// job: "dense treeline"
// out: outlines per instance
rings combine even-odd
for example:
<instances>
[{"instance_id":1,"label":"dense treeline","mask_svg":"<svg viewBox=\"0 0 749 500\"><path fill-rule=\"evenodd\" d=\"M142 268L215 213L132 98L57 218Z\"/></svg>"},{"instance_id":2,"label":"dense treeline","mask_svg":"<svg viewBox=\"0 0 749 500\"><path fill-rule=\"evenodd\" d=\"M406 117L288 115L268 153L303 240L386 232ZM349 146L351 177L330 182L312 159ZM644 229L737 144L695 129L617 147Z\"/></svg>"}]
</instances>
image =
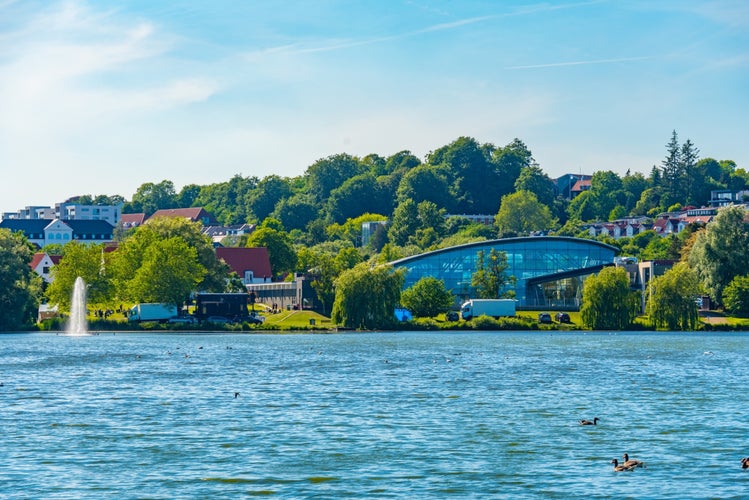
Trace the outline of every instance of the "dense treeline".
<instances>
[{"instance_id":1,"label":"dense treeline","mask_svg":"<svg viewBox=\"0 0 749 500\"><path fill-rule=\"evenodd\" d=\"M681 144L674 130L660 166L653 166L647 176L628 171L623 177L607 169L592 173L590 188L569 201L570 186L560 189L536 162L529 148L517 138L502 148L464 136L427 154L423 160L404 150L386 158L374 153L361 158L342 153L317 160L299 177L287 178L272 174L262 179L237 175L227 181L208 185L185 185L178 193L172 180L142 184L129 201L121 196L79 196L69 200L87 204L124 203L124 212L153 214L157 209L203 207L225 225L257 224L254 234L223 241L228 246L267 246L277 279L289 272L312 272L311 283L326 311L345 317L334 287L336 280L362 262L380 263L433 249L480 240L544 232L550 234L591 237L581 226L588 221L607 221L631 215L652 216L689 205L705 206L713 189L749 190L749 173L730 160L700 159L697 147L689 140ZM94 295L136 301L157 299L148 283L163 267L163 261L182 262L186 267L172 276L159 278L164 283L188 276L173 299L195 287L218 290L225 280L219 265L209 258L209 243L189 230L163 224L145 232L117 233L122 249L118 258L89 256L89 269L57 269L60 278L88 273ZM722 259L733 267L717 266L720 272L712 272L706 263L720 247L719 240L725 236L696 226L677 234L661 238L650 230L627 239L602 238L608 243L622 248L622 254L645 259L692 259L690 266L702 273L700 277L719 304L726 287L732 294L744 282L729 288L730 281L749 264L732 254ZM387 220L389 224L377 226L366 245L362 245L362 222ZM66 278L46 293L65 306ZM83 251L50 247L49 252L69 253L68 263L85 260ZM469 222L465 214L493 216L494 225ZM97 270L106 263L113 279L101 281ZM186 246L172 237L184 231L192 235ZM188 267L197 256L200 267Z\"/></svg>"}]
</instances>

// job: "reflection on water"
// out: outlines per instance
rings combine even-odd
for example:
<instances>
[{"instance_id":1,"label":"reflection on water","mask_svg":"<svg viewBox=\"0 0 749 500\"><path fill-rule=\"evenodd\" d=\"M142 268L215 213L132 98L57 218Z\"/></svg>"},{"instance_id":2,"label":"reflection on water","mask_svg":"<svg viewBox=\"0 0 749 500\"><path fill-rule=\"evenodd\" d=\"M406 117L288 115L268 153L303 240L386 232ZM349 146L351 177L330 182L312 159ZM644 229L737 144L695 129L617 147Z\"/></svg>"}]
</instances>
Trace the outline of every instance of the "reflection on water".
<instances>
[{"instance_id":1,"label":"reflection on water","mask_svg":"<svg viewBox=\"0 0 749 500\"><path fill-rule=\"evenodd\" d=\"M77 338L50 334L0 335L0 399L3 436L0 471L3 498L131 498L228 497L263 494L297 497L362 497L509 496L514 498L585 497L713 498L742 497L749 486L749 471L740 469L740 458L749 455L746 421L749 342L743 335L532 333L485 332L481 333L393 333L327 335L107 334ZM647 462L648 468L616 474L610 462L624 453ZM579 426L579 419L600 417L597 426Z\"/></svg>"}]
</instances>

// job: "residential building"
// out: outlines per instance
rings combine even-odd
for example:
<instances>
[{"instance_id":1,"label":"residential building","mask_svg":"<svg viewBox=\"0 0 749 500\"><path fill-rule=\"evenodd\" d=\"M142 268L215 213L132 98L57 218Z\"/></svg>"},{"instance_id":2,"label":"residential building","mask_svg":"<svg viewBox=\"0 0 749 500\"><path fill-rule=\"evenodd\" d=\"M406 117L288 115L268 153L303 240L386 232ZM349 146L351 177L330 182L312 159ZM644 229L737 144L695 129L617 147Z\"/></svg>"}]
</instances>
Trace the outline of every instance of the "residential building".
<instances>
[{"instance_id":1,"label":"residential building","mask_svg":"<svg viewBox=\"0 0 749 500\"><path fill-rule=\"evenodd\" d=\"M219 225L218 222L213 215L201 207L193 207L191 208L183 208L158 210L147 219L151 219L161 217L182 217L195 222L201 222L205 226L215 226Z\"/></svg>"},{"instance_id":2,"label":"residential building","mask_svg":"<svg viewBox=\"0 0 749 500\"><path fill-rule=\"evenodd\" d=\"M267 248L229 247L218 247L215 249L217 258L224 261L240 278L244 285L267 283L272 282L272 271Z\"/></svg>"},{"instance_id":3,"label":"residential building","mask_svg":"<svg viewBox=\"0 0 749 500\"><path fill-rule=\"evenodd\" d=\"M111 241L113 237L114 227L105 220L64 220L56 219L52 220L36 219L3 219L0 223L0 228L23 232L28 240L40 248L55 243L63 245L71 241L79 241L85 243L103 243Z\"/></svg>"}]
</instances>

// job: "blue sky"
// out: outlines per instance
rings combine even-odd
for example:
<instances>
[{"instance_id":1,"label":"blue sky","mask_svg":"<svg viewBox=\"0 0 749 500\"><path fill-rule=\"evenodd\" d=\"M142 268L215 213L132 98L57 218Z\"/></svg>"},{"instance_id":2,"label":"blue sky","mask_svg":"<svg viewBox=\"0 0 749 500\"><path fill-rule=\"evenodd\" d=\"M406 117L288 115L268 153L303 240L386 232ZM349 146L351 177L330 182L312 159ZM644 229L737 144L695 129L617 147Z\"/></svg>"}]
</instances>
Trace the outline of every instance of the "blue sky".
<instances>
[{"instance_id":1,"label":"blue sky","mask_svg":"<svg viewBox=\"0 0 749 500\"><path fill-rule=\"evenodd\" d=\"M0 1L0 211L13 211L29 205L52 205L76 194L119 194L129 199L142 183L172 180L177 187L226 181L233 176L301 175L315 160L337 153L390 155L407 148L419 157L464 135L502 147L520 137L549 176L602 170L647 172L665 157L665 145L675 129L681 141L691 139L704 157L735 160L740 168L749 169L749 3L741 0L710 1L476 1L248 1Z\"/></svg>"}]
</instances>

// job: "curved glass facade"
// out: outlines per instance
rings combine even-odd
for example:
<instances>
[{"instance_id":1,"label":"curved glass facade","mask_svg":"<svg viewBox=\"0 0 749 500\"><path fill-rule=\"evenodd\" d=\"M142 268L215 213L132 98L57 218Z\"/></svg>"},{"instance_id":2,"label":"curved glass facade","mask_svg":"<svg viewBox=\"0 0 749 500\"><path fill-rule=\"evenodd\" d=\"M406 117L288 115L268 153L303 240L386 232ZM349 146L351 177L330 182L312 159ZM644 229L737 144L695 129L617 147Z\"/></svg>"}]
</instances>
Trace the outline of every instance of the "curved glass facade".
<instances>
[{"instance_id":1,"label":"curved glass facade","mask_svg":"<svg viewBox=\"0 0 749 500\"><path fill-rule=\"evenodd\" d=\"M506 254L508 264L507 275L515 278L515 282L498 291L498 296L509 291L514 292L518 308L579 309L583 278L613 264L617 248L597 241L567 237L538 236L491 240L442 249L390 262L396 268L407 269L404 288L409 288L421 278L429 276L443 280L447 289L451 290L458 301L475 297L475 291L471 285L472 275L476 270L477 254L482 250L487 257L492 249Z\"/></svg>"}]
</instances>

